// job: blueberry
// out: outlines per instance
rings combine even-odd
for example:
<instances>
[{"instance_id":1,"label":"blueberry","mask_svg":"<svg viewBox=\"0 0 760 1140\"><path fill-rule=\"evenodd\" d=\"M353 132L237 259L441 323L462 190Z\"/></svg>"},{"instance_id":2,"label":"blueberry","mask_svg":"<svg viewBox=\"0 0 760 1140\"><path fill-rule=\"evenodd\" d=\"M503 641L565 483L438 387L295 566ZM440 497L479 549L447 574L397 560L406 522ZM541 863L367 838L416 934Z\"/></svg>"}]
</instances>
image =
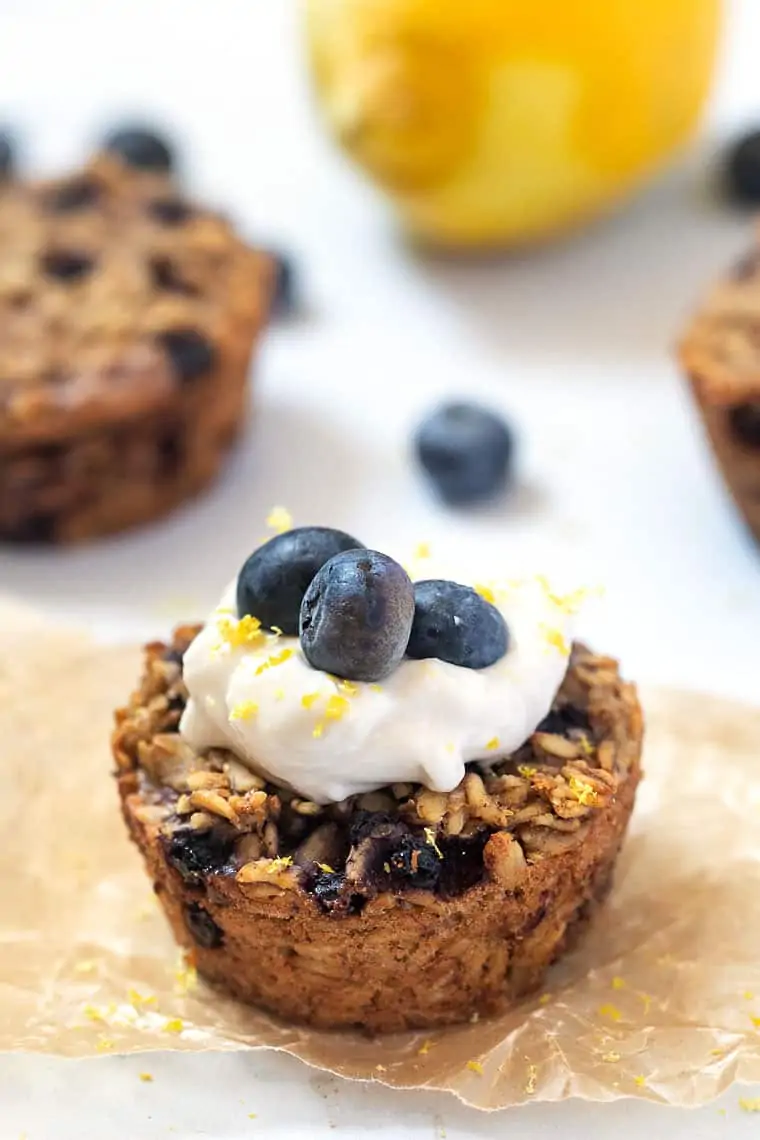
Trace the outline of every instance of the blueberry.
<instances>
[{"instance_id":1,"label":"blueberry","mask_svg":"<svg viewBox=\"0 0 760 1140\"><path fill-rule=\"evenodd\" d=\"M738 405L732 408L729 413L729 425L736 438L747 447L760 448L760 402L755 402Z\"/></svg>"},{"instance_id":2,"label":"blueberry","mask_svg":"<svg viewBox=\"0 0 760 1140\"><path fill-rule=\"evenodd\" d=\"M272 303L273 316L285 318L291 316L297 311L298 305L295 266L291 257L280 251L270 250L269 255L272 260L274 267Z\"/></svg>"},{"instance_id":3,"label":"blueberry","mask_svg":"<svg viewBox=\"0 0 760 1140\"><path fill-rule=\"evenodd\" d=\"M68 282L83 278L89 274L94 267L94 261L90 256L75 251L57 250L51 250L42 256L41 262L44 272L49 276L59 280Z\"/></svg>"},{"instance_id":4,"label":"blueberry","mask_svg":"<svg viewBox=\"0 0 760 1140\"><path fill-rule=\"evenodd\" d=\"M0 130L0 181L6 180L12 176L14 165L14 140L12 135L6 130Z\"/></svg>"},{"instance_id":5,"label":"blueberry","mask_svg":"<svg viewBox=\"0 0 760 1140\"><path fill-rule=\"evenodd\" d=\"M224 940L224 935L222 930L204 907L196 903L192 903L184 906L184 918L188 930L196 944L205 949L215 949L220 947Z\"/></svg>"},{"instance_id":6,"label":"blueberry","mask_svg":"<svg viewBox=\"0 0 760 1140\"><path fill-rule=\"evenodd\" d=\"M512 433L505 423L493 412L473 404L451 403L440 407L421 423L414 440L418 459L442 498L451 505L466 505L492 498L506 485L510 472L513 449Z\"/></svg>"},{"instance_id":7,"label":"blueberry","mask_svg":"<svg viewBox=\"0 0 760 1140\"><path fill-rule=\"evenodd\" d=\"M256 616L266 629L276 627L289 636L298 636L301 605L306 591L319 570L338 553L363 547L362 543L342 531L325 527L303 527L290 530L273 538L257 549L244 564L238 577L237 596L238 616Z\"/></svg>"},{"instance_id":8,"label":"blueberry","mask_svg":"<svg viewBox=\"0 0 760 1140\"><path fill-rule=\"evenodd\" d=\"M425 839L411 834L402 837L387 860L393 879L399 880L402 885L416 888L432 890L436 887L441 871L441 857L432 845Z\"/></svg>"},{"instance_id":9,"label":"blueberry","mask_svg":"<svg viewBox=\"0 0 760 1140\"><path fill-rule=\"evenodd\" d=\"M211 371L215 364L216 356L214 346L203 335L193 328L179 328L165 331L157 336L158 342L165 350L179 379L184 382L195 380Z\"/></svg>"},{"instance_id":10,"label":"blueberry","mask_svg":"<svg viewBox=\"0 0 760 1140\"><path fill-rule=\"evenodd\" d=\"M108 133L103 140L103 149L116 155L128 165L136 169L169 172L174 164L174 156L169 144L156 133L141 126L129 124L115 129Z\"/></svg>"},{"instance_id":11,"label":"blueberry","mask_svg":"<svg viewBox=\"0 0 760 1140\"><path fill-rule=\"evenodd\" d=\"M186 884L192 886L201 886L205 877L223 871L232 856L235 838L214 828L206 831L198 831L192 828L186 827L174 831L170 838L164 840L167 860L179 873Z\"/></svg>"},{"instance_id":12,"label":"blueberry","mask_svg":"<svg viewBox=\"0 0 760 1140\"><path fill-rule=\"evenodd\" d=\"M189 219L193 213L193 208L179 197L156 198L147 204L147 212L156 220L168 226L176 226L180 225Z\"/></svg>"},{"instance_id":13,"label":"blueberry","mask_svg":"<svg viewBox=\"0 0 760 1140\"><path fill-rule=\"evenodd\" d=\"M47 191L45 198L45 205L52 211L56 213L68 213L86 209L94 205L98 200L101 194L101 188L95 181L86 177L78 177L56 185Z\"/></svg>"},{"instance_id":14,"label":"blueberry","mask_svg":"<svg viewBox=\"0 0 760 1140\"><path fill-rule=\"evenodd\" d=\"M325 564L312 581L303 599L300 618L301 645L306 658L314 668L357 681L378 681L388 675L402 660L408 641L414 613L414 590L409 577L400 565L385 555L372 550L360 549L338 554Z\"/></svg>"},{"instance_id":15,"label":"blueberry","mask_svg":"<svg viewBox=\"0 0 760 1140\"><path fill-rule=\"evenodd\" d=\"M726 160L725 177L726 187L729 195L738 205L757 206L760 202L760 130L751 130L737 139L730 149Z\"/></svg>"},{"instance_id":16,"label":"blueberry","mask_svg":"<svg viewBox=\"0 0 760 1140\"><path fill-rule=\"evenodd\" d=\"M507 626L500 612L471 588L447 580L424 580L414 585L415 613L407 651L408 656L416 659L435 658L470 669L481 669L492 665L506 654L509 640Z\"/></svg>"}]
</instances>

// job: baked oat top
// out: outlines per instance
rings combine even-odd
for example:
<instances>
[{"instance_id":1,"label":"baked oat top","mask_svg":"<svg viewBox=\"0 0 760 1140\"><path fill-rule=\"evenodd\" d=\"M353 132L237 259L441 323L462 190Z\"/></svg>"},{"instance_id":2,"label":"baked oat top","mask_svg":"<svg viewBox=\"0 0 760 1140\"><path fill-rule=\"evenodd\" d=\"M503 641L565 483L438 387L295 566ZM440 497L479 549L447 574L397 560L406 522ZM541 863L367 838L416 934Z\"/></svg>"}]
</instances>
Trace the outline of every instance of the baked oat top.
<instances>
[{"instance_id":1,"label":"baked oat top","mask_svg":"<svg viewBox=\"0 0 760 1140\"><path fill-rule=\"evenodd\" d=\"M135 170L105 154L68 178L31 183L8 181L0 186L0 443L53 439L130 417L177 398L182 388L214 370L241 329L257 325L265 315L269 258L244 246L227 220L188 201L167 173Z\"/></svg>"},{"instance_id":2,"label":"baked oat top","mask_svg":"<svg viewBox=\"0 0 760 1140\"><path fill-rule=\"evenodd\" d=\"M726 406L760 402L760 246L755 246L708 293L686 331L679 348L680 360L702 399L711 404Z\"/></svg>"}]
</instances>

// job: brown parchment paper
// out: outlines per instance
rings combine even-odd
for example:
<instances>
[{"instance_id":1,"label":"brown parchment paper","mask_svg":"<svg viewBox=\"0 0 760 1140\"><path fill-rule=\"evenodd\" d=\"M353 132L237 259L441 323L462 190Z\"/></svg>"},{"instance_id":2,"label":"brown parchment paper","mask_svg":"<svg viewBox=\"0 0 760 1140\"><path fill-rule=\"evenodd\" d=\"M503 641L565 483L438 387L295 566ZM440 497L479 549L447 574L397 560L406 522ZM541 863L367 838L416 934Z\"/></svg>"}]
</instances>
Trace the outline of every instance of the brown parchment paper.
<instances>
[{"instance_id":1,"label":"brown parchment paper","mask_svg":"<svg viewBox=\"0 0 760 1140\"><path fill-rule=\"evenodd\" d=\"M375 1080L392 1086L446 1089L481 1110L574 1096L597 1100L636 1096L677 1105L697 1105L715 1096L733 1080L760 1081L760 710L697 695L651 691L644 693L648 720L645 782L609 904L578 950L553 971L546 992L500 1020L437 1033L396 1036L372 1041L357 1035L320 1033L281 1025L212 991L182 965L119 815L108 746L111 712L134 684L140 657L135 649L97 646L80 633L51 628L29 612L0 602L0 877L0 1048L72 1056L160 1049L220 1050L260 1047L280 1049L346 1077Z\"/></svg>"}]
</instances>

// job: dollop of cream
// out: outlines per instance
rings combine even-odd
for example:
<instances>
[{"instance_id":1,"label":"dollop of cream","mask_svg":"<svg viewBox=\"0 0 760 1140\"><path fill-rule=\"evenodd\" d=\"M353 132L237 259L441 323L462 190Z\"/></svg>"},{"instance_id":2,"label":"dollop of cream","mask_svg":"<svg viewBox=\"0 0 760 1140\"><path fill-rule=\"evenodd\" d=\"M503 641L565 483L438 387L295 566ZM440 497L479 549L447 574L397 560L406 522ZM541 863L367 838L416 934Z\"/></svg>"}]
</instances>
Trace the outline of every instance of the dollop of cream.
<instances>
[{"instance_id":1,"label":"dollop of cream","mask_svg":"<svg viewBox=\"0 0 760 1140\"><path fill-rule=\"evenodd\" d=\"M378 684L345 681L313 669L304 657L298 639L265 632L249 616L238 621L235 608L236 582L231 584L184 657L184 679L190 696L179 727L184 739L198 752L214 746L228 748L254 772L319 804L333 802L398 782L413 782L446 793L461 781L468 761L492 762L515 751L534 731L549 710L566 671L571 645L573 618L579 603L579 594L563 597L554 594L543 576L475 587L502 612L510 632L509 652L493 666L475 671L438 660L404 660L391 675Z\"/></svg>"}]
</instances>

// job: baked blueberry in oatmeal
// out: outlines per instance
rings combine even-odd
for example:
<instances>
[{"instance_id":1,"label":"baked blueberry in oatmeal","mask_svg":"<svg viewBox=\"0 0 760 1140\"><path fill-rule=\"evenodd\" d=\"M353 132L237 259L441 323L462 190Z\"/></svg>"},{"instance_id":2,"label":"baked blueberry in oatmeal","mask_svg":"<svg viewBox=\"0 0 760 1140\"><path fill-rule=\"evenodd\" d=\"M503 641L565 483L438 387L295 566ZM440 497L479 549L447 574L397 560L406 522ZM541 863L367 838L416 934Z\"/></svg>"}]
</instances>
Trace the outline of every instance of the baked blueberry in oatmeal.
<instances>
[{"instance_id":1,"label":"baked blueberry in oatmeal","mask_svg":"<svg viewBox=\"0 0 760 1140\"><path fill-rule=\"evenodd\" d=\"M577 597L558 595L540 577L477 586L478 596L495 609L508 634L488 664L405 655L379 683L312 666L298 638L268 628L238 607L240 580L234 581L204 625L179 627L169 643L147 646L142 678L127 707L119 711L113 741L123 813L180 944L193 948L200 972L228 991L288 1019L326 1027L360 1026L374 1032L434 1026L500 1012L541 983L547 969L579 933L608 890L640 776L642 717L634 687L621 679L616 662L571 641ZM464 606L460 616L476 642L480 610ZM456 590L435 590L445 615L432 615L445 626ZM375 637L362 608L349 609L365 640ZM323 605L342 607L343 597L323 594Z\"/></svg>"}]
</instances>

